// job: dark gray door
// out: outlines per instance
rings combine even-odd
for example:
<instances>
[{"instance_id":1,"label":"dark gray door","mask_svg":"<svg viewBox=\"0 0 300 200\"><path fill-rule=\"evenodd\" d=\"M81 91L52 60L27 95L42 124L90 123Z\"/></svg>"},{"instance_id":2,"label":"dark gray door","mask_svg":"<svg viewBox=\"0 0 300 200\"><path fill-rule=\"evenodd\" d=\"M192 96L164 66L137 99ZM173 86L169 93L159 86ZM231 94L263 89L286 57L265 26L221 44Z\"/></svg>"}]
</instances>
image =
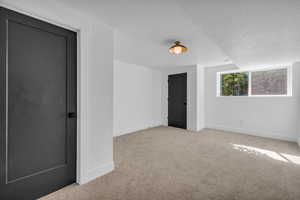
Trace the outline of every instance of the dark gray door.
<instances>
[{"instance_id":1,"label":"dark gray door","mask_svg":"<svg viewBox=\"0 0 300 200\"><path fill-rule=\"evenodd\" d=\"M0 200L35 199L74 182L76 178L76 53L76 33L64 29L0 7L0 126Z\"/></svg>"},{"instance_id":2,"label":"dark gray door","mask_svg":"<svg viewBox=\"0 0 300 200\"><path fill-rule=\"evenodd\" d=\"M187 113L186 109L187 101L187 73L184 73L180 74L168 75L168 125L180 128L182 128L186 129L187 124L186 119L187 121Z\"/></svg>"}]
</instances>

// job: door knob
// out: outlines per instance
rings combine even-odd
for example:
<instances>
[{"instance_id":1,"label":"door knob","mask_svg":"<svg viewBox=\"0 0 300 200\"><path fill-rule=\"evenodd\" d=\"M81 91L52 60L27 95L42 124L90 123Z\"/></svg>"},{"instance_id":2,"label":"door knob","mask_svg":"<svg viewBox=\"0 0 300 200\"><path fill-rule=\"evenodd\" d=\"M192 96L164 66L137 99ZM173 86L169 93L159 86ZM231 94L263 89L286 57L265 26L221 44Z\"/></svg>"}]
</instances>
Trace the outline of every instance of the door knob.
<instances>
[{"instance_id":1,"label":"door knob","mask_svg":"<svg viewBox=\"0 0 300 200\"><path fill-rule=\"evenodd\" d=\"M75 112L72 112L68 113L68 118L77 118L77 114Z\"/></svg>"}]
</instances>

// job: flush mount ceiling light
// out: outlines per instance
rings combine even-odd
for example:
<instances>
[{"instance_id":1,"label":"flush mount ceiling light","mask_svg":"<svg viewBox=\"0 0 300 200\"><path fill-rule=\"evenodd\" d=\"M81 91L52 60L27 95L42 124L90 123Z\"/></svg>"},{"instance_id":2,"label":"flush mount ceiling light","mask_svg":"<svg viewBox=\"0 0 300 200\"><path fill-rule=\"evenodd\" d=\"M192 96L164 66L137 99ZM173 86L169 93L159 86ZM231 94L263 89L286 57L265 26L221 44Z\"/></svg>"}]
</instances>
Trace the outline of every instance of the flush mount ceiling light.
<instances>
[{"instance_id":1,"label":"flush mount ceiling light","mask_svg":"<svg viewBox=\"0 0 300 200\"><path fill-rule=\"evenodd\" d=\"M174 46L173 44L173 46L169 48L169 52L173 54L179 54L183 53L187 51L187 47L186 47L182 45L181 45L179 41L177 41L176 41Z\"/></svg>"}]
</instances>

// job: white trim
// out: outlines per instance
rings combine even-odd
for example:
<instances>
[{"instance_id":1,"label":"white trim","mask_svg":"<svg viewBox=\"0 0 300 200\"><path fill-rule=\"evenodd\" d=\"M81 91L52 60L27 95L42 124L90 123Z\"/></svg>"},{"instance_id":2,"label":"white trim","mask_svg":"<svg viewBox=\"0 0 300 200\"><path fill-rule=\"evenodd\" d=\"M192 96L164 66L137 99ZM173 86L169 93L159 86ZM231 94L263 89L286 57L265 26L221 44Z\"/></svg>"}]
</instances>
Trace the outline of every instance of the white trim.
<instances>
[{"instance_id":1,"label":"white trim","mask_svg":"<svg viewBox=\"0 0 300 200\"><path fill-rule=\"evenodd\" d=\"M287 67L287 96L293 96L293 65L291 65Z\"/></svg>"},{"instance_id":2,"label":"white trim","mask_svg":"<svg viewBox=\"0 0 300 200\"><path fill-rule=\"evenodd\" d=\"M88 84L87 73L88 67L87 58L87 54L88 46L87 48L89 26L85 24L72 25L68 25L64 23L62 19L52 19L36 14L29 10L22 8L18 6L7 4L9 3L0 2L0 6L7 8L26 15L61 27L77 32L77 80L77 101L78 99L77 106L78 117L77 120L77 166L76 182L79 184L83 184L87 178L88 174L87 173L87 127L87 107L88 97L87 93L88 89Z\"/></svg>"},{"instance_id":3,"label":"white trim","mask_svg":"<svg viewBox=\"0 0 300 200\"><path fill-rule=\"evenodd\" d=\"M289 64L285 65L276 66L264 67L257 67L249 68L234 70L226 71L222 71L216 73L223 74L235 73L244 72L250 72L265 71L269 70L282 69L286 69L293 65L292 64Z\"/></svg>"},{"instance_id":4,"label":"white trim","mask_svg":"<svg viewBox=\"0 0 300 200\"><path fill-rule=\"evenodd\" d=\"M248 74L248 96L253 96L252 93L252 74L250 71Z\"/></svg>"},{"instance_id":5,"label":"white trim","mask_svg":"<svg viewBox=\"0 0 300 200\"><path fill-rule=\"evenodd\" d=\"M223 131L227 131L232 132L244 134L253 136L257 136L267 138L275 139L280 140L293 142L297 142L297 138L283 136L275 132L267 132L263 131L251 130L247 129L230 127L217 125L206 125L206 128L211 129L219 130Z\"/></svg>"},{"instance_id":6,"label":"white trim","mask_svg":"<svg viewBox=\"0 0 300 200\"><path fill-rule=\"evenodd\" d=\"M217 98L293 98L293 96L287 95L254 95L250 96L217 96Z\"/></svg>"},{"instance_id":7,"label":"white trim","mask_svg":"<svg viewBox=\"0 0 300 200\"><path fill-rule=\"evenodd\" d=\"M88 35L87 31L82 30L77 34L78 40L78 44L77 48L78 52L78 64L77 97L78 100L77 105L78 118L77 125L77 171L76 182L79 184L83 184L86 175L87 167L87 161L88 155L87 151L88 143L87 145L88 140L87 139L88 127L87 123L88 115L88 110L87 106L88 102L88 72L87 65L88 67L87 58L87 51Z\"/></svg>"},{"instance_id":8,"label":"white trim","mask_svg":"<svg viewBox=\"0 0 300 200\"><path fill-rule=\"evenodd\" d=\"M5 3L0 1L0 6L1 6L8 9L25 15L33 18L38 19L45 22L61 27L75 32L79 31L78 27L71 26L61 22L51 19L42 16L32 12L28 10L23 9L20 7L19 7Z\"/></svg>"},{"instance_id":9,"label":"white trim","mask_svg":"<svg viewBox=\"0 0 300 200\"><path fill-rule=\"evenodd\" d=\"M156 123L152 125L146 127L142 127L130 129L125 131L123 130L124 131L116 130L114 132L114 136L112 137L117 137L130 134L141 131L144 131L150 129L160 127L164 125L160 122L161 123Z\"/></svg>"},{"instance_id":10,"label":"white trim","mask_svg":"<svg viewBox=\"0 0 300 200\"><path fill-rule=\"evenodd\" d=\"M81 185L82 184L85 184L89 182L106 174L114 170L114 162L108 162L110 163L103 164L96 167L91 170L88 171L87 174L82 181Z\"/></svg>"}]
</instances>

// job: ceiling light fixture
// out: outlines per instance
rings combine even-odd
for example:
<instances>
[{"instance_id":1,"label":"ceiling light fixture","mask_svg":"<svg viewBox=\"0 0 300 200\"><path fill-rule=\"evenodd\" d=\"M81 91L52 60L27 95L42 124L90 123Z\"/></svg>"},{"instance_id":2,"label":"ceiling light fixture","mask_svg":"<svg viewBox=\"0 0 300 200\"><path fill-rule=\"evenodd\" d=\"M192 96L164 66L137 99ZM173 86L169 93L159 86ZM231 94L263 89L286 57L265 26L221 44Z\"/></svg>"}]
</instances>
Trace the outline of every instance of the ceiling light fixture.
<instances>
[{"instance_id":1,"label":"ceiling light fixture","mask_svg":"<svg viewBox=\"0 0 300 200\"><path fill-rule=\"evenodd\" d=\"M176 41L174 46L173 44L173 46L169 48L169 52L173 54L179 54L183 53L187 51L187 47L186 47L182 45L181 45L179 41L177 41Z\"/></svg>"}]
</instances>

